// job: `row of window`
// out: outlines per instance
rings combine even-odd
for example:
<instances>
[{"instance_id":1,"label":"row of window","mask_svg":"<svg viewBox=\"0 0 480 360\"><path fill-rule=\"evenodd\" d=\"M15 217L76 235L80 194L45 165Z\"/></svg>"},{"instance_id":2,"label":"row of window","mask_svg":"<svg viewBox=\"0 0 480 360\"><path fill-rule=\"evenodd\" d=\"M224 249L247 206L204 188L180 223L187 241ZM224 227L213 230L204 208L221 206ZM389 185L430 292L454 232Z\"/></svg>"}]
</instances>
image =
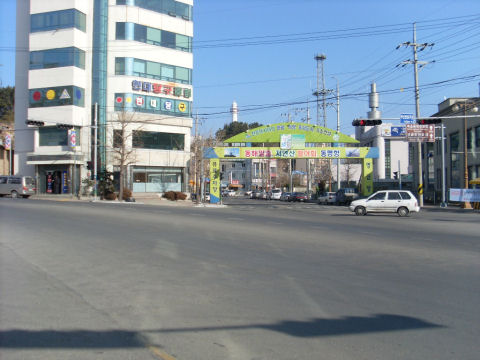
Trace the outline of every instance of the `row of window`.
<instances>
[{"instance_id":1,"label":"row of window","mask_svg":"<svg viewBox=\"0 0 480 360\"><path fill-rule=\"evenodd\" d=\"M64 48L58 48L39 51L34 51L30 52L30 70L54 68L60 67L73 66L83 69L85 69L85 52L82 50L75 47L68 47Z\"/></svg>"},{"instance_id":2,"label":"row of window","mask_svg":"<svg viewBox=\"0 0 480 360\"><path fill-rule=\"evenodd\" d=\"M130 40L170 48L187 52L192 52L192 38L187 36L155 28L133 23L118 22L116 25L116 40Z\"/></svg>"},{"instance_id":3,"label":"row of window","mask_svg":"<svg viewBox=\"0 0 480 360\"><path fill-rule=\"evenodd\" d=\"M117 0L116 5L128 5L135 6L149 10L177 17L181 17L186 20L192 20L192 6L184 3L172 0Z\"/></svg>"},{"instance_id":4,"label":"row of window","mask_svg":"<svg viewBox=\"0 0 480 360\"><path fill-rule=\"evenodd\" d=\"M132 131L132 148L163 150L171 150L184 151L185 145L185 134L170 133L139 131ZM122 130L114 130L113 139L113 146L117 148L121 147L125 136L122 136Z\"/></svg>"},{"instance_id":5,"label":"row of window","mask_svg":"<svg viewBox=\"0 0 480 360\"><path fill-rule=\"evenodd\" d=\"M29 91L29 108L74 105L76 106L84 107L84 89L76 86L63 86L61 87L55 87L31 89Z\"/></svg>"},{"instance_id":6,"label":"row of window","mask_svg":"<svg viewBox=\"0 0 480 360\"><path fill-rule=\"evenodd\" d=\"M148 113L162 114L174 116L180 116L191 117L191 102L182 100L178 100L144 95L133 94L115 93L115 111L134 111Z\"/></svg>"},{"instance_id":7,"label":"row of window","mask_svg":"<svg viewBox=\"0 0 480 360\"><path fill-rule=\"evenodd\" d=\"M477 126L479 127L467 129L467 150L469 150L475 147L480 148L480 126ZM455 151L459 151L460 147L460 136L459 132L454 132L456 133L450 134L450 150L451 152Z\"/></svg>"},{"instance_id":8,"label":"row of window","mask_svg":"<svg viewBox=\"0 0 480 360\"><path fill-rule=\"evenodd\" d=\"M133 58L115 58L115 75L128 75L174 82L186 84L192 84L192 70L187 68L176 66L150 61Z\"/></svg>"},{"instance_id":9,"label":"row of window","mask_svg":"<svg viewBox=\"0 0 480 360\"><path fill-rule=\"evenodd\" d=\"M86 33L86 15L83 13L75 9L68 9L64 10L35 14L31 14L31 32L49 31L54 30L70 28L76 28Z\"/></svg>"}]
</instances>

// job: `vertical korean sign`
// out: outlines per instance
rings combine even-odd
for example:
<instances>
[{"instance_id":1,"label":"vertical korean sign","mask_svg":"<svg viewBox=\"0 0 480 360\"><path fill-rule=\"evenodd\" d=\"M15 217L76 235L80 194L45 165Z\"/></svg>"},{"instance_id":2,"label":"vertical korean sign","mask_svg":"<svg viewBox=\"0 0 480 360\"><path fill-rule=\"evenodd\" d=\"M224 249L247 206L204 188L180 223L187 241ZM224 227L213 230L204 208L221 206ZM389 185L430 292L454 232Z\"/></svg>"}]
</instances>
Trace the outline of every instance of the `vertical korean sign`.
<instances>
[{"instance_id":1,"label":"vertical korean sign","mask_svg":"<svg viewBox=\"0 0 480 360\"><path fill-rule=\"evenodd\" d=\"M219 159L211 159L210 162L210 202L213 203L218 203L220 200L220 163Z\"/></svg>"},{"instance_id":2,"label":"vertical korean sign","mask_svg":"<svg viewBox=\"0 0 480 360\"><path fill-rule=\"evenodd\" d=\"M76 131L73 129L72 129L68 131L69 145L72 149L75 149L76 145Z\"/></svg>"},{"instance_id":3,"label":"vertical korean sign","mask_svg":"<svg viewBox=\"0 0 480 360\"><path fill-rule=\"evenodd\" d=\"M363 161L363 167L362 172L363 170L362 183L362 196L366 196L370 195L373 191L373 162L371 158L364 158Z\"/></svg>"}]
</instances>

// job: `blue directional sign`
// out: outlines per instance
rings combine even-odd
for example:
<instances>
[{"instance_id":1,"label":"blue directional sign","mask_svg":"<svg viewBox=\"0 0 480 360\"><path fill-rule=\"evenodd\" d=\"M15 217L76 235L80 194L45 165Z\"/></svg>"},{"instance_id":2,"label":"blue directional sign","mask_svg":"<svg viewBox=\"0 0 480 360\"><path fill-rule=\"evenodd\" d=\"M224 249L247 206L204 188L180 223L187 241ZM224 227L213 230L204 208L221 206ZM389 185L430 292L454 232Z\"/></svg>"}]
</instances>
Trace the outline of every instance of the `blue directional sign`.
<instances>
[{"instance_id":1,"label":"blue directional sign","mask_svg":"<svg viewBox=\"0 0 480 360\"><path fill-rule=\"evenodd\" d=\"M400 120L402 124L414 124L415 122L413 118L413 114L401 114L400 116Z\"/></svg>"}]
</instances>

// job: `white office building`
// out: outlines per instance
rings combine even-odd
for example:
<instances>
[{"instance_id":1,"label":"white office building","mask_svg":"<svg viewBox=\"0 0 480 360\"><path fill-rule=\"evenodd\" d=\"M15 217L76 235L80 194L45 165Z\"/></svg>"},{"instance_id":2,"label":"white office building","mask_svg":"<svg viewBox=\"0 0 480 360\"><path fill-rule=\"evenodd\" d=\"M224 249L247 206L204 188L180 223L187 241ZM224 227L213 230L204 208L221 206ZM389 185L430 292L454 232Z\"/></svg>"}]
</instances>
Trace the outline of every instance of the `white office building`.
<instances>
[{"instance_id":1,"label":"white office building","mask_svg":"<svg viewBox=\"0 0 480 360\"><path fill-rule=\"evenodd\" d=\"M17 39L15 123L16 128L15 161L15 173L37 176L39 193L63 194L77 190L82 180L91 176L96 162L98 173L107 170L118 174L120 162L116 150L124 144L128 151L126 184L135 192L159 193L169 190L185 191L187 182L187 163L190 157L191 106L193 97L192 80L193 58L192 49L193 27L192 14L193 0L176 1L172 0L17 0ZM98 104L97 162L94 158L94 104ZM122 124L128 121L122 133Z\"/></svg>"}]
</instances>

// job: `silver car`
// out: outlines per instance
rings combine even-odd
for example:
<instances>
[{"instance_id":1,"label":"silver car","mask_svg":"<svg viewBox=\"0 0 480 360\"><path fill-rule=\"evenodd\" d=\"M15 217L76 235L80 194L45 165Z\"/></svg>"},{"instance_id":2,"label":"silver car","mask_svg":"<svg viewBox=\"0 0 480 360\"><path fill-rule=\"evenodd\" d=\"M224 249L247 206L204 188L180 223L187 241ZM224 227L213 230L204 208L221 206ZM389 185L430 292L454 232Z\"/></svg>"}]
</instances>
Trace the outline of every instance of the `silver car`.
<instances>
[{"instance_id":1,"label":"silver car","mask_svg":"<svg viewBox=\"0 0 480 360\"><path fill-rule=\"evenodd\" d=\"M27 198L30 196L35 194L36 190L35 183L35 178L28 176L15 175L17 176L0 176L0 196L9 195L13 198L16 198L20 196Z\"/></svg>"},{"instance_id":2,"label":"silver car","mask_svg":"<svg viewBox=\"0 0 480 360\"><path fill-rule=\"evenodd\" d=\"M353 200L350 204L349 209L357 215L365 215L370 212L395 212L400 216L407 216L411 212L419 212L420 210L417 200L413 194L409 191L403 190L383 190L375 193L368 197L369 198Z\"/></svg>"}]
</instances>

